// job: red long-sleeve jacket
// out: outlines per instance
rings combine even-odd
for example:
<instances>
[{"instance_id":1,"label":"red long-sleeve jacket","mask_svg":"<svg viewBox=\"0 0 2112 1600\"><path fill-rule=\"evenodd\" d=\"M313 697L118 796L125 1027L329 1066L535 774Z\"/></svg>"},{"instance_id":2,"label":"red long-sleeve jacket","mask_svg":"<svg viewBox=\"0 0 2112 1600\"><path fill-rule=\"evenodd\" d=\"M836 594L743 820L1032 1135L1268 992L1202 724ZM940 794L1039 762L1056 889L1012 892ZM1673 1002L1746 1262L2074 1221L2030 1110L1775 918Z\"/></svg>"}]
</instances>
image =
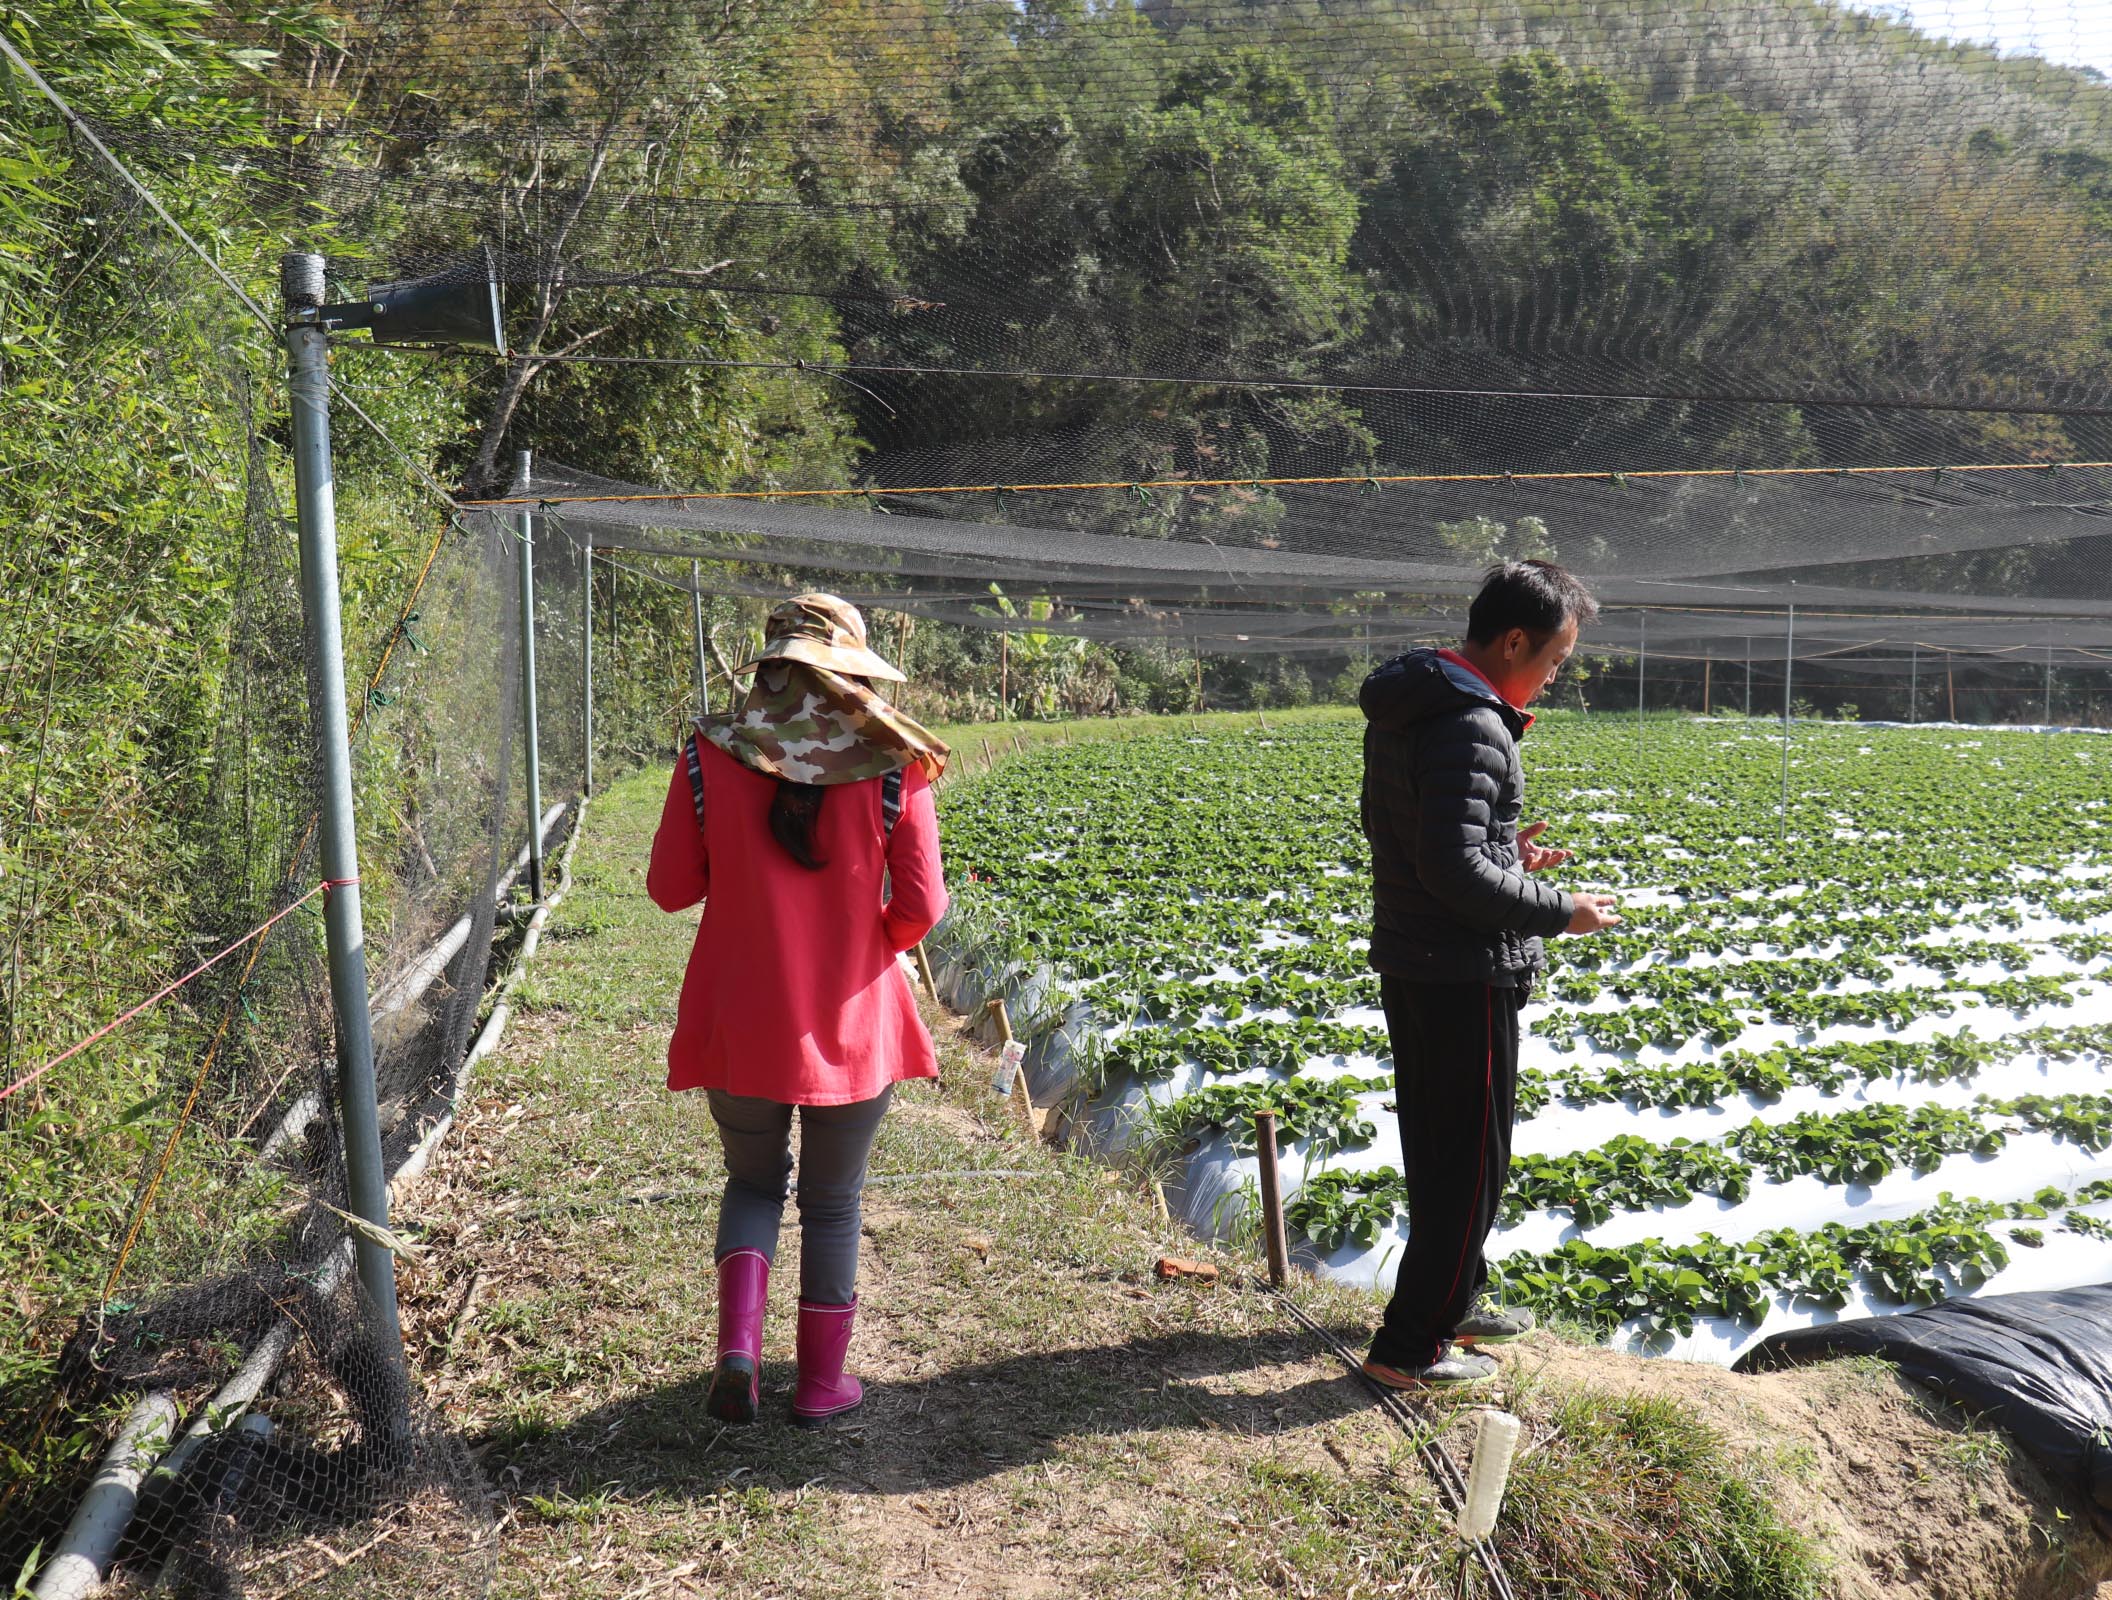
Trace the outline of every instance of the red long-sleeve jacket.
<instances>
[{"instance_id":1,"label":"red long-sleeve jacket","mask_svg":"<svg viewBox=\"0 0 2112 1600\"><path fill-rule=\"evenodd\" d=\"M934 1050L896 956L922 939L946 910L933 797L920 767L905 772L902 811L891 836L883 837L880 778L829 787L815 831L816 855L827 864L817 872L800 867L771 836L767 818L776 783L705 742L701 748L705 816L700 830L685 762L677 761L651 851L647 891L662 909L673 913L704 902L668 1052L670 1090L711 1088L793 1104L836 1105L871 1099L897 1080L937 1076Z\"/></svg>"}]
</instances>

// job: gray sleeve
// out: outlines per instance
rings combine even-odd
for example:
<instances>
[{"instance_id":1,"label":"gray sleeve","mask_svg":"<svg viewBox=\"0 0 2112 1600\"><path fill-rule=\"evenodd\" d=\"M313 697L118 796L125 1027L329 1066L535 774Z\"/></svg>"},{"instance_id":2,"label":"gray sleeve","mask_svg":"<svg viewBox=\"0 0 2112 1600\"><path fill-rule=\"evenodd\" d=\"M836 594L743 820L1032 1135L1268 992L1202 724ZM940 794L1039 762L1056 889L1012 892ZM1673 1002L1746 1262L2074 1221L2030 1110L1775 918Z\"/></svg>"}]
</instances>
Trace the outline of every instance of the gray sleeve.
<instances>
[{"instance_id":1,"label":"gray sleeve","mask_svg":"<svg viewBox=\"0 0 2112 1600\"><path fill-rule=\"evenodd\" d=\"M1416 778L1421 801L1420 827L1413 845L1417 874L1424 887L1468 925L1486 932L1505 930L1528 936L1552 936L1566 931L1575 905L1570 894L1492 858L1486 847L1498 830L1494 819L1508 765L1503 747L1495 741L1503 731L1482 726L1494 713L1467 713L1455 725L1420 741Z\"/></svg>"}]
</instances>

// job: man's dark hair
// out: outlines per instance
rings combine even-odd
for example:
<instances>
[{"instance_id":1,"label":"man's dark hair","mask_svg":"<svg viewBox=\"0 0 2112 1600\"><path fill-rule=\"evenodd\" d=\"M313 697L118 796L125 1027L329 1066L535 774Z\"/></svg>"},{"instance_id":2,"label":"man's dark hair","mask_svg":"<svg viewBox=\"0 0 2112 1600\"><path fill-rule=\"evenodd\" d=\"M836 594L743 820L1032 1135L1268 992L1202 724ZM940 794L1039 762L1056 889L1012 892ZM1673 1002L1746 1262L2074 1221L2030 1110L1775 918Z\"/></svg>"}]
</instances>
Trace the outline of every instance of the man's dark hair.
<instances>
[{"instance_id":1,"label":"man's dark hair","mask_svg":"<svg viewBox=\"0 0 2112 1600\"><path fill-rule=\"evenodd\" d=\"M1581 581L1563 567L1546 560L1507 560L1490 569L1468 612L1467 639L1476 644L1492 643L1514 628L1524 628L1538 649L1573 620L1581 627L1597 618L1599 605Z\"/></svg>"}]
</instances>

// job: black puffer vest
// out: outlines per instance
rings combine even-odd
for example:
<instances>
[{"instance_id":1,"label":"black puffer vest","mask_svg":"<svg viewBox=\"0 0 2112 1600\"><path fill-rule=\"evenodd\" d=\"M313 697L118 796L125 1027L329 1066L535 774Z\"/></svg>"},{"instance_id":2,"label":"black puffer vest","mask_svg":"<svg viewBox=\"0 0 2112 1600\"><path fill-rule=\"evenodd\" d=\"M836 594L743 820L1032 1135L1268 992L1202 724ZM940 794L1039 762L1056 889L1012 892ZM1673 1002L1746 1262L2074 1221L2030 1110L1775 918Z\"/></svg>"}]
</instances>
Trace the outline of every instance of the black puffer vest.
<instances>
[{"instance_id":1,"label":"black puffer vest","mask_svg":"<svg viewBox=\"0 0 2112 1600\"><path fill-rule=\"evenodd\" d=\"M1533 719L1504 702L1479 674L1433 649L1421 649L1388 661L1366 678L1359 699L1367 720L1361 821L1373 855L1375 916L1369 961L1380 973L1425 982L1527 983L1544 962L1541 939L1565 931L1574 907L1570 895L1522 871L1516 835L1523 807L1523 774L1517 743Z\"/></svg>"}]
</instances>

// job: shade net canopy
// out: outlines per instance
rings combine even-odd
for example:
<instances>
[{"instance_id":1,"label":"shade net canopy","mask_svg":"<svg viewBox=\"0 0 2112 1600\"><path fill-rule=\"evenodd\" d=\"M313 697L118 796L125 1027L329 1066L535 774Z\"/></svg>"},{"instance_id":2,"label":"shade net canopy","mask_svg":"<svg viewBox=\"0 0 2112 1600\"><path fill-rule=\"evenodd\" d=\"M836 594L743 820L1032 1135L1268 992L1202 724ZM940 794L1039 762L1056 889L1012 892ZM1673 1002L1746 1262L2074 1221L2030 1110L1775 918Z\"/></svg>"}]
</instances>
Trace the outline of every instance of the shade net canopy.
<instances>
[{"instance_id":1,"label":"shade net canopy","mask_svg":"<svg viewBox=\"0 0 2112 1600\"><path fill-rule=\"evenodd\" d=\"M618 560L703 563L699 577L677 567L674 581L716 594L773 595L822 584L859 602L969 626L1037 629L1115 641L1171 640L1232 654L1325 653L1458 632L1485 567L1407 529L1394 542L1410 559L1356 551L1330 533L1364 518L1363 552L1385 551L1375 503L1394 489L1328 490L1341 517L1310 516L1311 538L1254 546L1087 531L1061 524L1061 505L1078 494L987 493L998 521L931 515L886 494L671 496L546 462L516 496L574 539ZM1591 577L1606 610L1588 634L1592 650L1649 650L1695 658L1828 657L1876 671L1896 655L1900 672L1916 672L1918 651L2032 663L2112 664L2112 599L2097 599L2104 540L2095 535L2034 550L2033 583L2063 592L1992 594L1881 586L1911 578L1912 564L1898 559L1874 572L1860 562L1799 570ZM1014 597L1032 594L1056 601L1053 614L1032 620L991 605L990 585ZM1139 485L1136 496L1172 492Z\"/></svg>"},{"instance_id":2,"label":"shade net canopy","mask_svg":"<svg viewBox=\"0 0 2112 1600\"><path fill-rule=\"evenodd\" d=\"M1833 4L1163 3L782 3L758 0L701 13L658 0L561 8L474 2L347 7L313 40L239 23L284 58L263 91L283 139L269 151L200 149L135 118L108 131L145 164L217 160L269 206L308 215L346 296L414 277L501 284L511 356L341 343L345 382L400 386L432 362L473 362L516 442L553 445L569 461L533 489L597 541L683 556L754 556L845 580L1021 584L1073 602L1081 629L1156 638L1174 600L1284 613L1270 628L1210 625L1218 646L1297 648L1365 593L1440 613L1496 557L1547 554L1588 575L1616 611L1597 637L1622 646L1648 606L1697 653L1739 654L1797 601L1811 642L2084 652L2112 646L2112 368L2101 332L2112 315L2112 90L2094 64L2112 6L2076 0L2005 20L1935 3L1895 16ZM735 458L686 449L681 420L731 406L754 413L754 444ZM492 447L464 475L482 499L503 487ZM623 502L640 489L772 499Z\"/></svg>"}]
</instances>

